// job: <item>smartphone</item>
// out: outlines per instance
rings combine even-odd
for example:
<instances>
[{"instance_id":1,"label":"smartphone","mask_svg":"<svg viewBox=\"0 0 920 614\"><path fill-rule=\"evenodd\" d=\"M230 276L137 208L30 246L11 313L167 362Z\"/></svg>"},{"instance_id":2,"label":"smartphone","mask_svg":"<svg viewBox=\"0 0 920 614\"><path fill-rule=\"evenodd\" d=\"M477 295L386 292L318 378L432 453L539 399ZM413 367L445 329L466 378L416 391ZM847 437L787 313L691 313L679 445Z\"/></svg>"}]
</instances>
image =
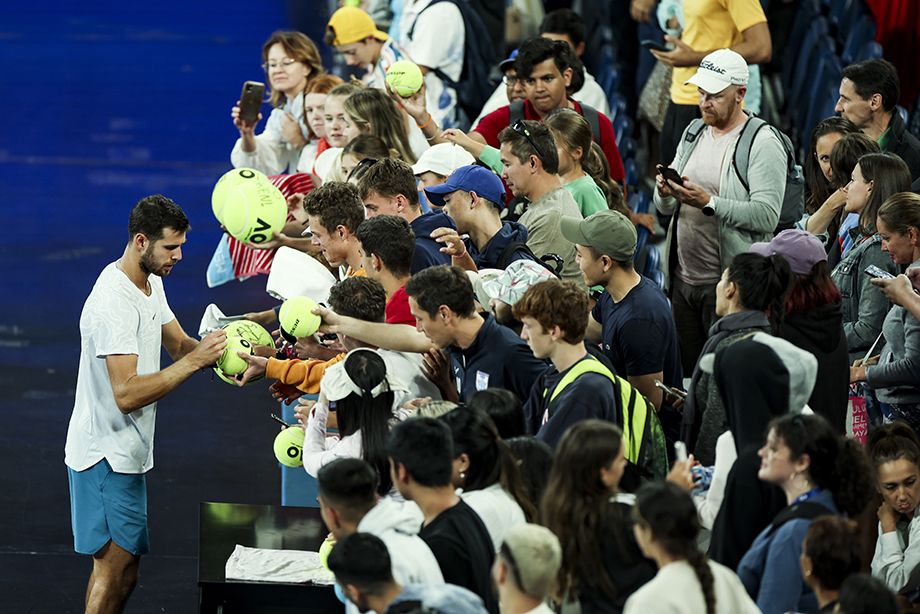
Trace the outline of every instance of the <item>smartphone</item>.
<instances>
[{"instance_id":1,"label":"smartphone","mask_svg":"<svg viewBox=\"0 0 920 614\"><path fill-rule=\"evenodd\" d=\"M670 181L678 185L683 186L684 180L678 172L672 168L664 165L659 165L657 170L665 179Z\"/></svg>"},{"instance_id":2,"label":"smartphone","mask_svg":"<svg viewBox=\"0 0 920 614\"><path fill-rule=\"evenodd\" d=\"M686 446L683 441L677 441L674 443L675 457L677 461L684 461L688 460L688 455Z\"/></svg>"},{"instance_id":3,"label":"smartphone","mask_svg":"<svg viewBox=\"0 0 920 614\"><path fill-rule=\"evenodd\" d=\"M864 271L865 274L873 278L892 279L896 276L882 269L875 265L868 265Z\"/></svg>"},{"instance_id":4,"label":"smartphone","mask_svg":"<svg viewBox=\"0 0 920 614\"><path fill-rule=\"evenodd\" d=\"M265 90L265 86L262 82L246 81L243 85L239 103L240 113L240 119L248 123L253 123L257 121L264 95Z\"/></svg>"},{"instance_id":5,"label":"smartphone","mask_svg":"<svg viewBox=\"0 0 920 614\"><path fill-rule=\"evenodd\" d=\"M278 416L272 412L271 416L271 420L272 419L280 424L285 427L290 427L295 425L293 425L288 423Z\"/></svg>"},{"instance_id":6,"label":"smartphone","mask_svg":"<svg viewBox=\"0 0 920 614\"><path fill-rule=\"evenodd\" d=\"M657 51L662 52L667 52L671 50L662 43L651 39L646 39L641 41L642 46L648 49Z\"/></svg>"},{"instance_id":7,"label":"smartphone","mask_svg":"<svg viewBox=\"0 0 920 614\"><path fill-rule=\"evenodd\" d=\"M687 392L682 390L666 386L666 385L659 380L655 380L655 386L661 390L667 396L679 399L685 399L687 395Z\"/></svg>"}]
</instances>

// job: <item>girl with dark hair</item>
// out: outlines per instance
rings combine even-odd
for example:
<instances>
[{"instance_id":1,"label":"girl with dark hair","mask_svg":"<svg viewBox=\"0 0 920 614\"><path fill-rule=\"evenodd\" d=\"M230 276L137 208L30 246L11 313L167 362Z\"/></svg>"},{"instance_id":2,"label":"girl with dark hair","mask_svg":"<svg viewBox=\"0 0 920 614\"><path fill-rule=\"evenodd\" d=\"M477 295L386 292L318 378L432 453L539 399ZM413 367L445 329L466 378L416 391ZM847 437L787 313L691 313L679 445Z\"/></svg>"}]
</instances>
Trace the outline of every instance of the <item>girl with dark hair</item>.
<instances>
[{"instance_id":1,"label":"girl with dark hair","mask_svg":"<svg viewBox=\"0 0 920 614\"><path fill-rule=\"evenodd\" d=\"M862 512L871 497L871 470L864 450L858 442L839 436L826 420L819 416L798 414L780 417L770 423L766 443L760 450L761 465L758 474L760 480L778 485L784 491L788 505L757 538L738 566L738 574L748 591L764 614L781 614L790 610L812 612L817 610L817 602L814 592L804 582L798 563L802 550L803 540L814 517L827 514L855 516Z\"/></svg>"},{"instance_id":2,"label":"girl with dark hair","mask_svg":"<svg viewBox=\"0 0 920 614\"><path fill-rule=\"evenodd\" d=\"M388 375L384 359L373 349L360 348L349 352L345 360L328 368L323 375L320 385L320 397L310 413L305 429L305 438L303 446L303 463L307 472L315 477L322 466L340 457L354 457L364 459L376 469L379 477L378 493L385 496L392 488L386 442L391 424L408 417L409 413L403 410L393 411L395 392L405 390L404 386ZM338 436L327 436L327 421L330 410L337 414Z\"/></svg>"},{"instance_id":3,"label":"girl with dark hair","mask_svg":"<svg viewBox=\"0 0 920 614\"><path fill-rule=\"evenodd\" d=\"M526 433L524 415L521 401L512 391L502 388L486 388L473 394L466 406L474 409L481 410L493 420L499 435L503 440L522 436Z\"/></svg>"},{"instance_id":4,"label":"girl with dark hair","mask_svg":"<svg viewBox=\"0 0 920 614\"><path fill-rule=\"evenodd\" d=\"M860 571L860 544L856 523L836 516L824 516L813 521L809 527L802 547L803 551L800 560L800 565L805 583L814 591L820 613L834 613L840 589L847 577Z\"/></svg>"},{"instance_id":5,"label":"girl with dark hair","mask_svg":"<svg viewBox=\"0 0 920 614\"><path fill-rule=\"evenodd\" d=\"M372 134L363 134L351 140L343 149L340 160L340 171L342 176L353 183L357 183L357 177L352 177L353 170L364 160L370 160L364 165L368 165L383 158L394 157L398 159L399 155L396 150L389 148L381 138Z\"/></svg>"},{"instance_id":6,"label":"girl with dark hair","mask_svg":"<svg viewBox=\"0 0 920 614\"><path fill-rule=\"evenodd\" d=\"M916 432L920 432L920 321L903 307L895 305L886 316L881 328L886 342L877 364L855 366L850 369L850 382L866 381L876 393L879 401L888 405L892 419L904 420ZM881 239L882 250L890 256L895 265L915 267L920 266L920 196L912 193L902 192L891 197L879 208L876 223Z\"/></svg>"},{"instance_id":7,"label":"girl with dark hair","mask_svg":"<svg viewBox=\"0 0 920 614\"><path fill-rule=\"evenodd\" d=\"M273 109L262 133L256 136L255 127L262 118L261 112L253 122L240 119L240 106L233 106L231 113L232 120L240 135L231 153L231 162L235 168L244 167L254 168L270 175L295 172L303 149L310 141L310 134L303 107L304 99L302 95L311 80L325 73L319 52L312 40L300 32L277 31L263 44L262 55L263 67L268 78L270 89L270 103Z\"/></svg>"},{"instance_id":8,"label":"girl with dark hair","mask_svg":"<svg viewBox=\"0 0 920 614\"><path fill-rule=\"evenodd\" d=\"M920 563L920 515L916 514L920 501L920 442L912 429L901 421L881 426L871 432L867 441L870 460L875 469L876 487L883 500L878 509L879 533L871 568L873 575L883 581L893 591L898 592L907 587L912 573Z\"/></svg>"},{"instance_id":9,"label":"girl with dark hair","mask_svg":"<svg viewBox=\"0 0 920 614\"><path fill-rule=\"evenodd\" d=\"M777 254L786 259L793 274L793 280L785 301L785 315L777 331L776 335L813 354L818 360L818 377L808 402L809 407L816 413L825 417L841 435L845 432L848 395L848 368L850 363L846 340L843 330L840 292L830 277L826 253L820 240L812 234L791 228L781 232L768 243L754 243L749 251L767 256Z\"/></svg>"},{"instance_id":10,"label":"girl with dark hair","mask_svg":"<svg viewBox=\"0 0 920 614\"><path fill-rule=\"evenodd\" d=\"M547 485L554 458L554 451L546 442L531 436L521 436L506 440L520 470L525 491L538 513L540 504Z\"/></svg>"},{"instance_id":11,"label":"girl with dark hair","mask_svg":"<svg viewBox=\"0 0 920 614\"><path fill-rule=\"evenodd\" d=\"M851 361L862 358L877 339L890 306L889 301L864 272L868 266L874 266L896 275L899 269L880 248L881 240L875 222L878 211L883 202L893 195L910 190L911 176L908 167L899 157L891 154L868 154L861 158L853 170L850 181L845 189L847 199L845 209L847 213L858 214L859 224L850 232L853 242L831 274L831 278L841 291L843 323Z\"/></svg>"},{"instance_id":12,"label":"girl with dark hair","mask_svg":"<svg viewBox=\"0 0 920 614\"><path fill-rule=\"evenodd\" d=\"M697 540L701 529L692 498L677 486L667 482L645 484L638 492L632 512L635 538L644 555L655 561L659 569L656 577L639 589L627 600L624 614L640 614L665 611L676 614L755 614L760 612L733 571L722 565L711 561L698 549Z\"/></svg>"},{"instance_id":13,"label":"girl with dark hair","mask_svg":"<svg viewBox=\"0 0 920 614\"><path fill-rule=\"evenodd\" d=\"M709 337L701 353L701 357L711 354L745 336L758 331L770 332L783 320L785 295L792 279L788 263L780 256L763 256L751 253L742 253L735 257L730 266L724 270L716 289L716 315L721 317L710 328ZM698 361L693 373L683 411L682 438L702 465L711 466L715 461L717 439L728 427L726 413L714 379L702 370Z\"/></svg>"},{"instance_id":14,"label":"girl with dark hair","mask_svg":"<svg viewBox=\"0 0 920 614\"><path fill-rule=\"evenodd\" d=\"M452 480L455 487L464 489L460 497L478 513L488 531L497 552L508 529L535 519L536 511L525 491L518 466L508 446L499 436L494 423L483 411L468 407L460 407L438 418L449 426L452 434L454 449L453 474Z\"/></svg>"},{"instance_id":15,"label":"girl with dark hair","mask_svg":"<svg viewBox=\"0 0 920 614\"><path fill-rule=\"evenodd\" d=\"M809 153L804 162L804 174L806 185L806 196L805 209L808 214L813 215L825 204L831 209L838 208L845 199L845 195L840 190L842 186L835 183L830 161L833 147L844 135L858 132L858 128L847 119L838 116L834 116L820 121L812 131ZM834 200L829 203L826 202L833 196ZM808 223L805 217L802 223Z\"/></svg>"},{"instance_id":16,"label":"girl with dark hair","mask_svg":"<svg viewBox=\"0 0 920 614\"><path fill-rule=\"evenodd\" d=\"M630 514L634 497L618 494L618 486L626 465L622 431L614 424L593 419L576 423L564 435L556 449L555 459L541 507L541 522L559 538L562 549L562 563L556 581L554 598L561 603L577 602L583 614L621 612L629 596L655 575L652 562L644 558L635 541Z\"/></svg>"}]
</instances>

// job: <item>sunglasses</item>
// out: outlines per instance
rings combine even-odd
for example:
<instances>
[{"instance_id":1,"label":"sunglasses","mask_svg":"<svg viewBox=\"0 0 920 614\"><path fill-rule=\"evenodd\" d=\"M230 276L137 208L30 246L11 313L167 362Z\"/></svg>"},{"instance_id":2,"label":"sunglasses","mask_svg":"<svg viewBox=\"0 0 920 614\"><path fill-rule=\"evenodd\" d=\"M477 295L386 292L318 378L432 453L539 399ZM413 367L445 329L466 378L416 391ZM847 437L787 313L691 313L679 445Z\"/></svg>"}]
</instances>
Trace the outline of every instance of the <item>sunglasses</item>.
<instances>
[{"instance_id":1,"label":"sunglasses","mask_svg":"<svg viewBox=\"0 0 920 614\"><path fill-rule=\"evenodd\" d=\"M537 156L541 161L545 160L542 150L537 145L533 139L529 129L523 120L517 120L512 126L512 130L524 137L534 150Z\"/></svg>"},{"instance_id":2,"label":"sunglasses","mask_svg":"<svg viewBox=\"0 0 920 614\"><path fill-rule=\"evenodd\" d=\"M362 176L373 166L379 161L377 158L369 157L365 157L359 161L357 165L353 168L346 179L346 181L359 181Z\"/></svg>"}]
</instances>

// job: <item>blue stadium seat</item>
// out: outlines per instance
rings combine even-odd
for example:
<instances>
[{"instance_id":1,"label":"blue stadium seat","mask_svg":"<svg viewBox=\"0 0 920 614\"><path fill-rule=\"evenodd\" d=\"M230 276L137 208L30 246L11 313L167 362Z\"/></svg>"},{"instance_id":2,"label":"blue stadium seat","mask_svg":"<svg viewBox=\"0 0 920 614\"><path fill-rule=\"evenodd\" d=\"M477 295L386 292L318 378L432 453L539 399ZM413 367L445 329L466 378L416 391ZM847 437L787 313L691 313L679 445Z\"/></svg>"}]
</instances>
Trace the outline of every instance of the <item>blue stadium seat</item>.
<instances>
[{"instance_id":1,"label":"blue stadium seat","mask_svg":"<svg viewBox=\"0 0 920 614\"><path fill-rule=\"evenodd\" d=\"M597 61L597 69L595 74L603 76L615 68L615 63L616 55L615 50L612 44L604 44L600 49Z\"/></svg>"},{"instance_id":2,"label":"blue stadium seat","mask_svg":"<svg viewBox=\"0 0 920 614\"><path fill-rule=\"evenodd\" d=\"M621 115L625 115L627 107L626 99L618 93L611 94L613 95L608 95L608 100L610 108L610 115L609 119L613 122Z\"/></svg>"},{"instance_id":3,"label":"blue stadium seat","mask_svg":"<svg viewBox=\"0 0 920 614\"><path fill-rule=\"evenodd\" d=\"M637 227L637 239L636 250L634 256L634 262L639 262L642 258L646 256L646 247L650 234L649 230L643 226Z\"/></svg>"},{"instance_id":4,"label":"blue stadium seat","mask_svg":"<svg viewBox=\"0 0 920 614\"><path fill-rule=\"evenodd\" d=\"M649 245L647 248L647 253L643 272L641 273L646 277L652 279L656 271L660 273L661 254L659 248L654 245Z\"/></svg>"},{"instance_id":5,"label":"blue stadium seat","mask_svg":"<svg viewBox=\"0 0 920 614\"><path fill-rule=\"evenodd\" d=\"M631 190L628 199L628 206L634 213L641 214L649 212L651 201L651 197L648 192L641 190Z\"/></svg>"},{"instance_id":6,"label":"blue stadium seat","mask_svg":"<svg viewBox=\"0 0 920 614\"><path fill-rule=\"evenodd\" d=\"M638 184L640 176L638 166L634 158L624 160L625 180L628 192L632 191Z\"/></svg>"},{"instance_id":7,"label":"blue stadium seat","mask_svg":"<svg viewBox=\"0 0 920 614\"><path fill-rule=\"evenodd\" d=\"M858 61L857 58L865 45L874 40L876 31L876 25L874 19L868 15L863 15L858 19L849 33L843 46L843 50L841 54L841 59L844 65L848 65Z\"/></svg>"},{"instance_id":8,"label":"blue stadium seat","mask_svg":"<svg viewBox=\"0 0 920 614\"><path fill-rule=\"evenodd\" d=\"M624 137L621 143L618 143L618 147L622 159L633 158L635 157L638 147L635 139L631 137Z\"/></svg>"},{"instance_id":9,"label":"blue stadium seat","mask_svg":"<svg viewBox=\"0 0 920 614\"><path fill-rule=\"evenodd\" d=\"M805 85L810 82L809 76L813 77L814 56L816 55L816 47L827 38L827 22L822 18L817 18L810 26L802 43L800 53L795 60L790 87L787 88L787 98L791 104L795 101L802 102ZM792 116L794 121L796 115L793 109Z\"/></svg>"},{"instance_id":10,"label":"blue stadium seat","mask_svg":"<svg viewBox=\"0 0 920 614\"><path fill-rule=\"evenodd\" d=\"M619 113L613 123L617 145L619 147L624 137L631 137L633 130L633 121L624 113Z\"/></svg>"},{"instance_id":11,"label":"blue stadium seat","mask_svg":"<svg viewBox=\"0 0 920 614\"><path fill-rule=\"evenodd\" d=\"M664 272L658 269L649 277L654 284L661 290L666 293L665 283L666 279Z\"/></svg>"},{"instance_id":12,"label":"blue stadium seat","mask_svg":"<svg viewBox=\"0 0 920 614\"><path fill-rule=\"evenodd\" d=\"M614 64L606 73L602 73L599 75L600 79L599 83L608 99L609 100L618 91L620 78L620 72L618 67Z\"/></svg>"},{"instance_id":13,"label":"blue stadium seat","mask_svg":"<svg viewBox=\"0 0 920 614\"><path fill-rule=\"evenodd\" d=\"M854 59L854 62L858 62L873 59L883 59L883 49L881 45L874 40L871 40L866 42Z\"/></svg>"},{"instance_id":14,"label":"blue stadium seat","mask_svg":"<svg viewBox=\"0 0 920 614\"><path fill-rule=\"evenodd\" d=\"M810 50L808 59L801 67L801 72L796 75L795 85L789 97L787 112L790 117L792 124L800 135L808 128L809 111L818 93L825 90L822 78L823 71L828 70L828 62L835 62L839 65L836 55L833 41L827 35L821 35L815 41ZM839 80L839 72L837 78Z\"/></svg>"},{"instance_id":15,"label":"blue stadium seat","mask_svg":"<svg viewBox=\"0 0 920 614\"><path fill-rule=\"evenodd\" d=\"M833 108L836 102L842 73L842 65L834 52L830 49L823 49L819 60L817 70L813 76L813 86L807 92L805 100L807 107L806 116L802 125L802 143L810 142L811 129L817 122L833 113ZM829 105L831 113L826 114Z\"/></svg>"},{"instance_id":16,"label":"blue stadium seat","mask_svg":"<svg viewBox=\"0 0 920 614\"><path fill-rule=\"evenodd\" d=\"M787 42L783 58L782 85L785 92L790 92L796 71L797 64L807 35L814 21L820 17L822 11L818 0L800 0L790 35Z\"/></svg>"}]
</instances>

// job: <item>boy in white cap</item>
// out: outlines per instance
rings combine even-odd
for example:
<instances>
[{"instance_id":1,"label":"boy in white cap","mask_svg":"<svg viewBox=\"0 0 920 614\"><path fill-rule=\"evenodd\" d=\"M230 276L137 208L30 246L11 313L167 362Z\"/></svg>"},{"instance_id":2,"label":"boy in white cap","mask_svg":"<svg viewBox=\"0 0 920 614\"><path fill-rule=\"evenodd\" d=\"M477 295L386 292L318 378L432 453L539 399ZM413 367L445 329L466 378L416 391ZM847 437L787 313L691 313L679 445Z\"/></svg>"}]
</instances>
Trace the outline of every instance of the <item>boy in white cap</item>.
<instances>
[{"instance_id":1,"label":"boy in white cap","mask_svg":"<svg viewBox=\"0 0 920 614\"><path fill-rule=\"evenodd\" d=\"M684 372L691 372L715 318L715 289L722 272L736 255L747 250L753 242L769 240L778 222L786 187L787 155L779 136L769 126L756 132L751 143L746 183L734 163L735 149L750 118L742 106L748 80L748 67L744 57L729 49L719 49L704 57L696 73L686 82L697 86L702 120L694 120L684 132L671 167L682 179L667 179L661 171L656 178L655 204L659 212L673 216L668 233L669 248L669 279L674 318L681 341L681 353Z\"/></svg>"}]
</instances>

